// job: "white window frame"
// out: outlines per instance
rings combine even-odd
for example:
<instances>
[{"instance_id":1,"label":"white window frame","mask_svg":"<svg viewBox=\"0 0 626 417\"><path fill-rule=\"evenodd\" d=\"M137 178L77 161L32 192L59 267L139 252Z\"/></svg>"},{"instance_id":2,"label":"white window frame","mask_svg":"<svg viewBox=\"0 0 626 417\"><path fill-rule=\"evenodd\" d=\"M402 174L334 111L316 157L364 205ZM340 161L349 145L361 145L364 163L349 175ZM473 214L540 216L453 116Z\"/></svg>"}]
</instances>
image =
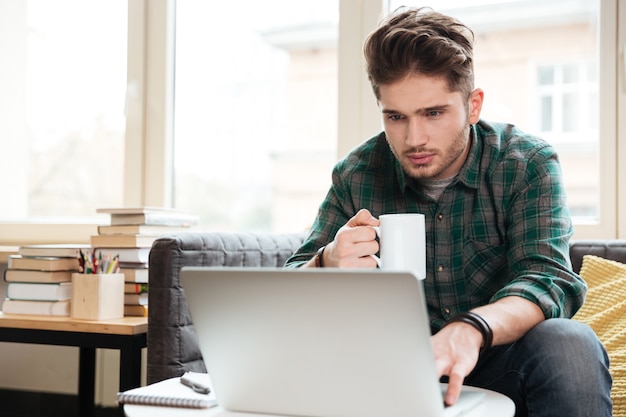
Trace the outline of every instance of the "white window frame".
<instances>
[{"instance_id":1,"label":"white window frame","mask_svg":"<svg viewBox=\"0 0 626 417\"><path fill-rule=\"evenodd\" d=\"M172 177L173 87L175 0L128 0L128 29L126 119L124 194L124 204L128 206L171 206ZM97 234L97 224L91 219L63 219L47 218L21 222L0 222L0 246L10 246L38 243L74 242L88 243L91 235Z\"/></svg>"},{"instance_id":2,"label":"white window frame","mask_svg":"<svg viewBox=\"0 0 626 417\"><path fill-rule=\"evenodd\" d=\"M617 200L618 196L617 181L618 165L617 161L618 121L617 117L618 101L615 92L617 88L617 58L618 0L600 0L599 39L599 62L603 63L599 66L599 96L600 110L599 114L600 178L601 185L599 192L600 203L597 223L586 224L582 223L575 224L574 239L613 238L618 238L618 211ZM607 109L616 109L611 112Z\"/></svg>"},{"instance_id":3,"label":"white window frame","mask_svg":"<svg viewBox=\"0 0 626 417\"><path fill-rule=\"evenodd\" d=\"M585 114L590 111L593 104L587 100L589 94L598 90L592 89L597 81L589 81L588 77L582 80L578 80L572 83L565 83L563 79L565 67L576 66L580 73L586 76L589 68L589 64L586 60L572 61L559 61L553 62L543 62L535 64L535 76L537 80L534 87L536 91L536 95L535 99L537 104L533 108L541 107L540 100L544 97L551 97L551 128L546 130L542 124L543 114L537 112L537 125L541 134L553 136L547 139L552 143L554 141L563 140L567 142L571 141L574 136L580 139L591 133L592 127L588 124L579 127L576 131L572 132L566 129L564 117L565 116L564 99L565 95L569 93L575 93L580 94L576 103L578 114ZM552 68L555 75L553 82L549 84L539 84L538 76L537 72L540 68Z\"/></svg>"},{"instance_id":4,"label":"white window frame","mask_svg":"<svg viewBox=\"0 0 626 417\"><path fill-rule=\"evenodd\" d=\"M610 5L615 7L615 11L617 31L616 39L617 43L616 48L612 50L615 57L620 56L615 65L617 82L616 90L617 94L617 107L616 111L617 129L615 140L617 150L616 154L616 162L617 168L614 173L617 183L617 200L615 210L617 212L616 225L617 237L621 239L626 239L626 162L626 121L626 24L626 3L615 0L607 1ZM622 161L621 166L617 161Z\"/></svg>"},{"instance_id":5,"label":"white window frame","mask_svg":"<svg viewBox=\"0 0 626 417\"><path fill-rule=\"evenodd\" d=\"M127 109L125 181L124 203L128 206L171 206L172 198L174 84L175 0L129 0L129 24Z\"/></svg>"},{"instance_id":6,"label":"white window frame","mask_svg":"<svg viewBox=\"0 0 626 417\"><path fill-rule=\"evenodd\" d=\"M172 188L172 141L173 123L175 0L128 0L128 74L125 179L124 205L142 205L171 206ZM617 181L626 177L626 164L618 165L618 160L626 161L626 63L624 57L626 50L626 26L617 22L626 22L626 6L615 0L601 0L600 15L600 107L600 175L601 181L599 222L592 224L575 224L575 239L626 237L626 181ZM381 129L381 120L364 68L362 53L363 40L384 13L382 0L340 0L339 47L339 102L337 158L343 156L348 150ZM97 224L47 220L18 223L10 222L0 223L0 245L18 245L29 243L68 242L88 242L90 235L95 234Z\"/></svg>"}]
</instances>

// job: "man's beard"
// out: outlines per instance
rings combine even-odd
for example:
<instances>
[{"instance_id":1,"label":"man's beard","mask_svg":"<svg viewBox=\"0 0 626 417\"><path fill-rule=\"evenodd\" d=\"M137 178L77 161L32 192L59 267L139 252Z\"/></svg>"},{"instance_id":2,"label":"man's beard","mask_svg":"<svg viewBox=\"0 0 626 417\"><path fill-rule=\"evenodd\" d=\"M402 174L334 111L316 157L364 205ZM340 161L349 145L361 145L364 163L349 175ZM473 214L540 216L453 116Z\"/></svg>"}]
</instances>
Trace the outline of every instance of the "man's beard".
<instances>
[{"instance_id":1,"label":"man's beard","mask_svg":"<svg viewBox=\"0 0 626 417\"><path fill-rule=\"evenodd\" d=\"M411 148L404 151L401 158L395 149L391 147L392 151L400 163L406 175L416 180L440 178L444 171L450 167L458 158L462 156L469 144L470 125L466 123L465 127L458 131L450 145L442 151L438 150L431 150L426 147ZM435 153L435 161L431 164L423 166L416 166L408 161L407 156L413 153L421 153L419 152Z\"/></svg>"}]
</instances>

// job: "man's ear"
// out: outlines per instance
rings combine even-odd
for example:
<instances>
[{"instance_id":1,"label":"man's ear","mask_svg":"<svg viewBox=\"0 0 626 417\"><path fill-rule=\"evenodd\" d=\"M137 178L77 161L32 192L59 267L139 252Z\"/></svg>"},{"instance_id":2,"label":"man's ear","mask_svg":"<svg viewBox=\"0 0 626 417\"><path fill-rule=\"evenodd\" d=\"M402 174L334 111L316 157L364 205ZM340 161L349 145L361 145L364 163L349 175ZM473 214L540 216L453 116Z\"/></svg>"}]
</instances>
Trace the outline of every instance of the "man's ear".
<instances>
[{"instance_id":1,"label":"man's ear","mask_svg":"<svg viewBox=\"0 0 626 417\"><path fill-rule=\"evenodd\" d=\"M482 89L477 88L470 93L469 102L469 116L469 124L475 124L479 121L484 97L484 93Z\"/></svg>"}]
</instances>

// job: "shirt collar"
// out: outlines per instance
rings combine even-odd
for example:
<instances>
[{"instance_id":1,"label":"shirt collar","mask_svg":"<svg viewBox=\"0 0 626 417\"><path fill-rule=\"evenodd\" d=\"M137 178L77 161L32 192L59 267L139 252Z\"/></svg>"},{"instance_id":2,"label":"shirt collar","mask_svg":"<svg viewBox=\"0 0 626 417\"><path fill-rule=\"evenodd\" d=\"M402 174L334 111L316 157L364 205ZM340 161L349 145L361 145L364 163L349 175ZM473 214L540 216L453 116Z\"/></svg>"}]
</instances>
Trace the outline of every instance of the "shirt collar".
<instances>
[{"instance_id":1,"label":"shirt collar","mask_svg":"<svg viewBox=\"0 0 626 417\"><path fill-rule=\"evenodd\" d=\"M482 141L478 140L478 131L476 125L472 125L470 129L470 138L469 143L470 149L467 158L460 171L457 177L458 181L462 183L468 187L477 189L479 187L480 179L480 174L479 176L482 151L483 146Z\"/></svg>"}]
</instances>

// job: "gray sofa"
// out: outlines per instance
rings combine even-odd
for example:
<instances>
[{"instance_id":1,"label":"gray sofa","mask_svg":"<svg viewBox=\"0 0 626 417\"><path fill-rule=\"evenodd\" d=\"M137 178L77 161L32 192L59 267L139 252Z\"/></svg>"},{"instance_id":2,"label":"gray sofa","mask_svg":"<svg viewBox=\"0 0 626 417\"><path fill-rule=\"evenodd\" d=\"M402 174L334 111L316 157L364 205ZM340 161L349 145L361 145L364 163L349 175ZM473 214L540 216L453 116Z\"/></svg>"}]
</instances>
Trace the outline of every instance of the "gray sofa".
<instances>
[{"instance_id":1,"label":"gray sofa","mask_svg":"<svg viewBox=\"0 0 626 417\"><path fill-rule=\"evenodd\" d=\"M179 271L184 266L272 267L282 267L287 258L299 247L305 238L304 234L203 233L188 232L159 238L154 243L150 252L149 265L149 305L147 355L147 384L182 375L186 371L207 372L199 350L197 338L179 281Z\"/></svg>"},{"instance_id":2,"label":"gray sofa","mask_svg":"<svg viewBox=\"0 0 626 417\"><path fill-rule=\"evenodd\" d=\"M186 371L207 372L199 350L197 338L179 282L179 271L184 266L281 267L293 251L299 247L306 234L199 233L182 233L159 238L152 246L149 263L149 306L147 366L147 383L153 383L168 378L182 375ZM583 255L590 254L626 263L626 241L599 240L597 241L580 241L572 244L570 252L573 266L576 271L580 269Z\"/></svg>"}]
</instances>

